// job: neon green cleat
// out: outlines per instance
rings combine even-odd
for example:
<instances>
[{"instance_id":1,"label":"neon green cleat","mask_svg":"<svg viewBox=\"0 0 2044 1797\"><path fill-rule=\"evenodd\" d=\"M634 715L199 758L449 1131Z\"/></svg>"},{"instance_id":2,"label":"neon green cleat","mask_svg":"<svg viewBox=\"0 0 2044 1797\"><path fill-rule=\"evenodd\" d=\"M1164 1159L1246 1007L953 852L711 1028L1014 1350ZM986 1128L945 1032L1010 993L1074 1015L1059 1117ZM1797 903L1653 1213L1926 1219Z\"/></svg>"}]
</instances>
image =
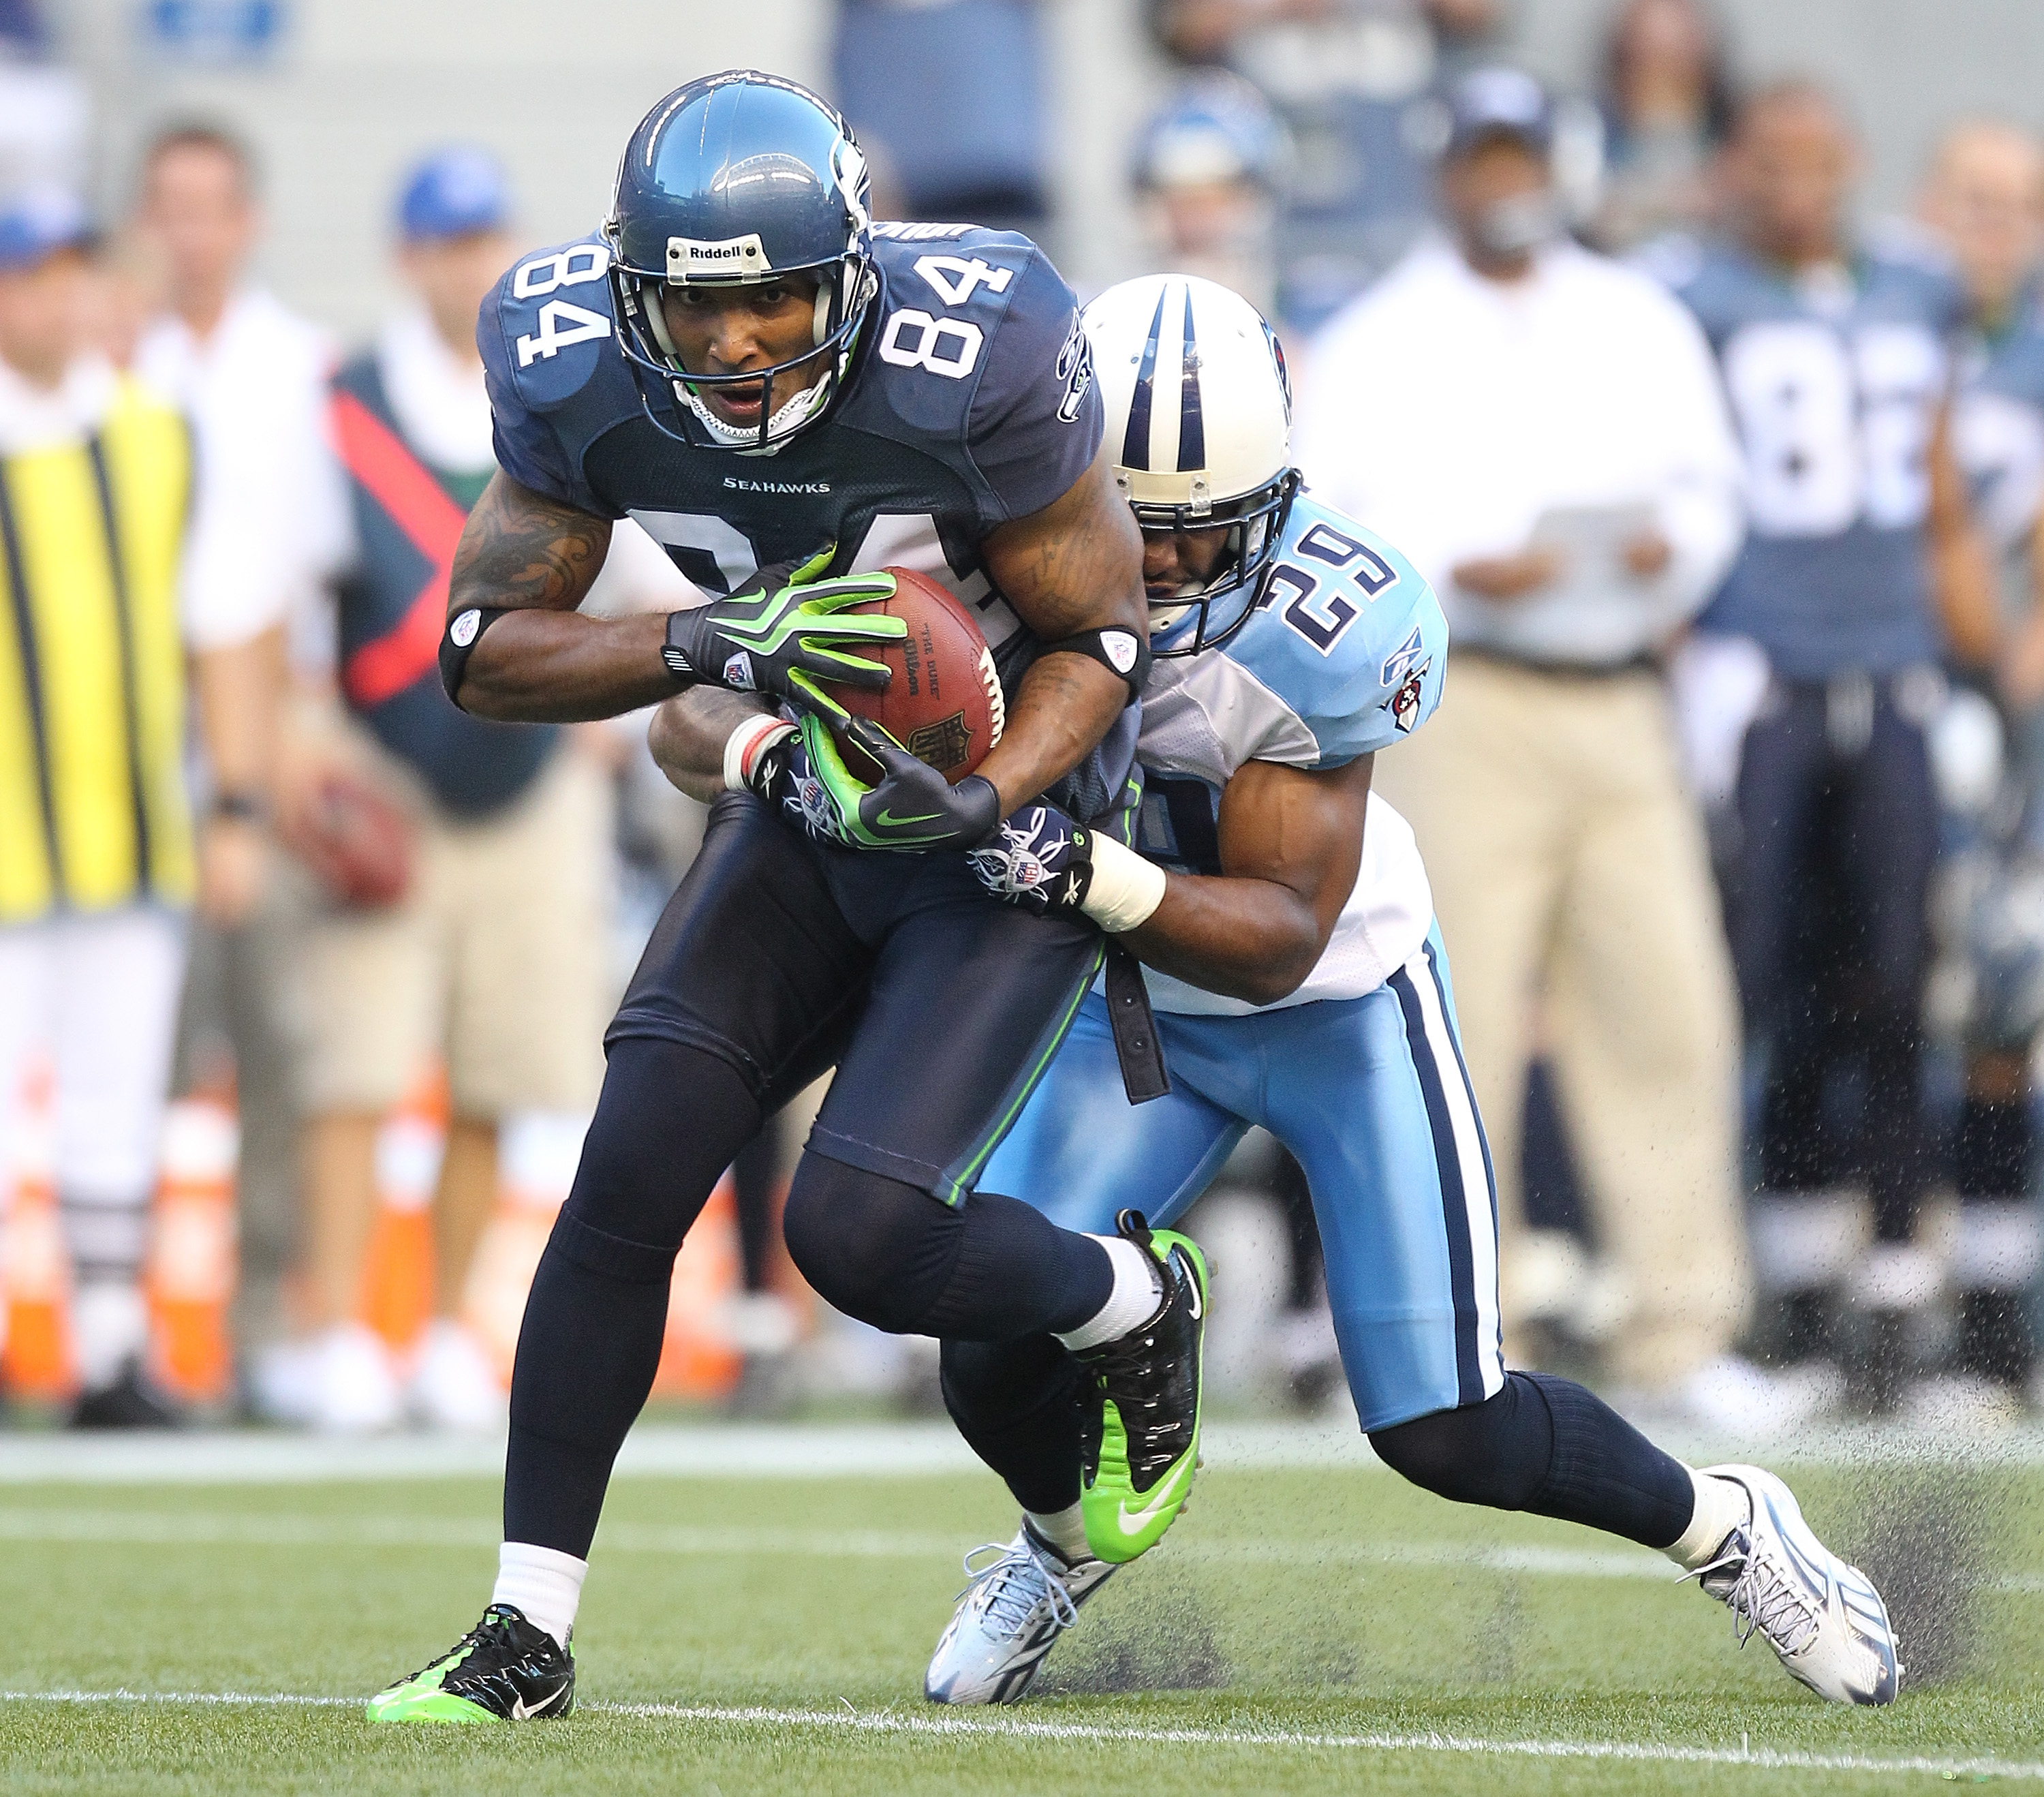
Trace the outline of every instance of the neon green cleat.
<instances>
[{"instance_id":1,"label":"neon green cleat","mask_svg":"<svg viewBox=\"0 0 2044 1797\"><path fill-rule=\"evenodd\" d=\"M1151 1232L1140 1213L1124 1210L1117 1218L1118 1233L1148 1251L1158 1261L1165 1295L1155 1315L1129 1334L1075 1356L1091 1374L1093 1390L1082 1424L1082 1505L1089 1544L1097 1558L1112 1564L1131 1561L1158 1543L1183 1506L1193 1482L1198 1454L1203 1380L1201 1356L1209 1284L1203 1254L1190 1238L1173 1231Z\"/></svg>"},{"instance_id":2,"label":"neon green cleat","mask_svg":"<svg viewBox=\"0 0 2044 1797\"><path fill-rule=\"evenodd\" d=\"M370 1722L479 1723L567 1716L574 1708L574 1664L571 1642L566 1649L513 1606L492 1604L476 1626L440 1659L371 1698L366 1712Z\"/></svg>"}]
</instances>

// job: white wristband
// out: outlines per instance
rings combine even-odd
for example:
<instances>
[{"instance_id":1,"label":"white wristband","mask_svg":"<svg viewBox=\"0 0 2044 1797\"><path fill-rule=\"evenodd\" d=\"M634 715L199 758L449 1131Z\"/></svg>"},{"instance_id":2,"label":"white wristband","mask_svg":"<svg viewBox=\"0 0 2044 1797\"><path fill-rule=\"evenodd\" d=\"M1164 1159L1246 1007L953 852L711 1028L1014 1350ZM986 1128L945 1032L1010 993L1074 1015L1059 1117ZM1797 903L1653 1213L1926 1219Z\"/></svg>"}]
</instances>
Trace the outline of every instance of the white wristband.
<instances>
[{"instance_id":1,"label":"white wristband","mask_svg":"<svg viewBox=\"0 0 2044 1797\"><path fill-rule=\"evenodd\" d=\"M793 734L795 727L777 716L763 715L741 723L728 736L723 754L724 785L728 791L750 791L749 779L762 750L785 734Z\"/></svg>"},{"instance_id":2,"label":"white wristband","mask_svg":"<svg viewBox=\"0 0 2044 1797\"><path fill-rule=\"evenodd\" d=\"M1167 877L1164 870L1118 841L1099 832L1093 833L1092 848L1093 875L1082 910L1109 933L1121 933L1138 928L1155 912L1165 895Z\"/></svg>"}]
</instances>

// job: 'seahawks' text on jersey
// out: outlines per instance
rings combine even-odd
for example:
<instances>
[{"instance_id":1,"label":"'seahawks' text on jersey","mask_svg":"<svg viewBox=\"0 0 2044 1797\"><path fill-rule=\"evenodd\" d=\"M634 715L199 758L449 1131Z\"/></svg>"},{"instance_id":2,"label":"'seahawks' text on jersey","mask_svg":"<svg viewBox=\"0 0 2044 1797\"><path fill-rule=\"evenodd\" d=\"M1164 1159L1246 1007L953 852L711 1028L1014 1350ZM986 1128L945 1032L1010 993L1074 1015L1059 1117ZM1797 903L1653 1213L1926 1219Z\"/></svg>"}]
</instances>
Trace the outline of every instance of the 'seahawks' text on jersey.
<instances>
[{"instance_id":1,"label":"'seahawks' text on jersey","mask_svg":"<svg viewBox=\"0 0 2044 1797\"><path fill-rule=\"evenodd\" d=\"M1040 649L989 582L978 546L999 525L1039 510L1068 491L1090 466L1102 437L1101 410L1071 290L1029 239L975 226L876 225L873 260L879 285L845 380L824 420L769 454L711 448L701 423L678 405L656 426L616 342L605 245L589 237L528 256L505 276L482 306L478 336L493 408L498 464L520 484L593 515L637 520L690 579L713 595L732 591L763 564L805 558L835 542L834 573L906 565L939 580L976 610L1009 693ZM1055 793L1081 818L1098 816L1124 791L1133 756L1134 709Z\"/></svg>"},{"instance_id":2,"label":"'seahawks' text on jersey","mask_svg":"<svg viewBox=\"0 0 2044 1797\"><path fill-rule=\"evenodd\" d=\"M1302 494L1295 502L1258 609L1224 644L1192 657L1156 660L1145 690L1139 752L1145 785L1136 846L1169 868L1198 875L1219 874L1217 821L1221 791L1243 763L1258 760L1308 769L1335 768L1401 741L1435 709L1447 666L1447 625L1431 585L1383 539ZM1308 979L1279 1006L1361 995L1374 989L1421 947L1432 919L1431 895L1410 825L1374 795L1369 801L1360 873L1326 949ZM1259 1007L1144 969L1154 1003L1162 1010L1242 1015Z\"/></svg>"},{"instance_id":3,"label":"'seahawks' text on jersey","mask_svg":"<svg viewBox=\"0 0 2044 1797\"><path fill-rule=\"evenodd\" d=\"M1863 246L1848 268L1799 282L1736 247L1675 240L1653 248L1641 258L1692 307L1714 348L1746 456L1749 534L1743 550L1700 623L1759 641L1778 671L1792 679L1821 679L1852 668L1881 672L1935 657L1923 528L1930 502L1926 450L1950 387L1951 341L1963 315L1963 297L1949 269L1918 240L1890 232Z\"/></svg>"}]
</instances>

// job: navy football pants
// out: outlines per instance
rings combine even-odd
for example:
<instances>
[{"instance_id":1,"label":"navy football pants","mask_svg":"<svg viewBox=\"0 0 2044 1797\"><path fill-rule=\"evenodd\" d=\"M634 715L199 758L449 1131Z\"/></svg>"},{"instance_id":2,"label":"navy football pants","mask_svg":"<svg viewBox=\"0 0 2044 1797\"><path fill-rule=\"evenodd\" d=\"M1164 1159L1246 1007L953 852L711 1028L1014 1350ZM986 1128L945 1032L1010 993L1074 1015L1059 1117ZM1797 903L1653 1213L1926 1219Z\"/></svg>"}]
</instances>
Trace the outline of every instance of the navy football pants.
<instances>
[{"instance_id":1,"label":"navy football pants","mask_svg":"<svg viewBox=\"0 0 2044 1797\"><path fill-rule=\"evenodd\" d=\"M1731 933L1749 1028L1769 1041L1769 1072L1759 1132L1760 1184L1772 1191L1820 1189L1857 1172L1869 1191L1881 1239L1907 1240L1928 1174L1920 1090L1922 997L1930 950L1926 903L1937 844L1937 812L1923 729L1896 702L1900 678L1845 677L1828 685L1785 683L1745 739L1738 796L1742 841L1730 909ZM1823 1096L1831 1068L1850 1056L1864 1066L1864 1094L1856 1166L1825 1127Z\"/></svg>"},{"instance_id":2,"label":"navy football pants","mask_svg":"<svg viewBox=\"0 0 2044 1797\"><path fill-rule=\"evenodd\" d=\"M660 1353L674 1256L719 1177L770 1115L828 1068L839 1070L796 1175L784 1223L790 1252L810 1283L838 1308L882 1329L985 1341L1071 1329L1100 1310L1112 1288L1112 1264L1100 1245L1010 1198L968 1194L970 1183L1020 1109L1069 1027L1101 962L1103 938L1090 924L1032 917L987 899L959 855L897 856L823 848L747 798L729 795L714 806L699 858L669 903L606 1038L609 1066L575 1179L537 1269L521 1329L513 1383L505 1499L505 1538L586 1557L615 1454L648 1394Z\"/></svg>"}]
</instances>

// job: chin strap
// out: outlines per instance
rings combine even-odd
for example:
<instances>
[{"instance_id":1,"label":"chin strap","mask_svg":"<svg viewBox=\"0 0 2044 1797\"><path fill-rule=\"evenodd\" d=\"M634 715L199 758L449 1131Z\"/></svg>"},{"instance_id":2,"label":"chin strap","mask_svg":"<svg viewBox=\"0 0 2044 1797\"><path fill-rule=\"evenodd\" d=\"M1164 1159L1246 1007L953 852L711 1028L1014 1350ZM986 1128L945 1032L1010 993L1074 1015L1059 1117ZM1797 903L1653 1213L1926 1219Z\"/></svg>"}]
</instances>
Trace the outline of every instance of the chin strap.
<instances>
[{"instance_id":1,"label":"chin strap","mask_svg":"<svg viewBox=\"0 0 2044 1797\"><path fill-rule=\"evenodd\" d=\"M1148 643L1136 633L1119 627L1105 627L1082 632L1066 638L1045 645L1043 653L1068 652L1078 654L1095 660L1125 681L1129 687L1129 704L1140 700L1151 663L1151 653Z\"/></svg>"}]
</instances>

